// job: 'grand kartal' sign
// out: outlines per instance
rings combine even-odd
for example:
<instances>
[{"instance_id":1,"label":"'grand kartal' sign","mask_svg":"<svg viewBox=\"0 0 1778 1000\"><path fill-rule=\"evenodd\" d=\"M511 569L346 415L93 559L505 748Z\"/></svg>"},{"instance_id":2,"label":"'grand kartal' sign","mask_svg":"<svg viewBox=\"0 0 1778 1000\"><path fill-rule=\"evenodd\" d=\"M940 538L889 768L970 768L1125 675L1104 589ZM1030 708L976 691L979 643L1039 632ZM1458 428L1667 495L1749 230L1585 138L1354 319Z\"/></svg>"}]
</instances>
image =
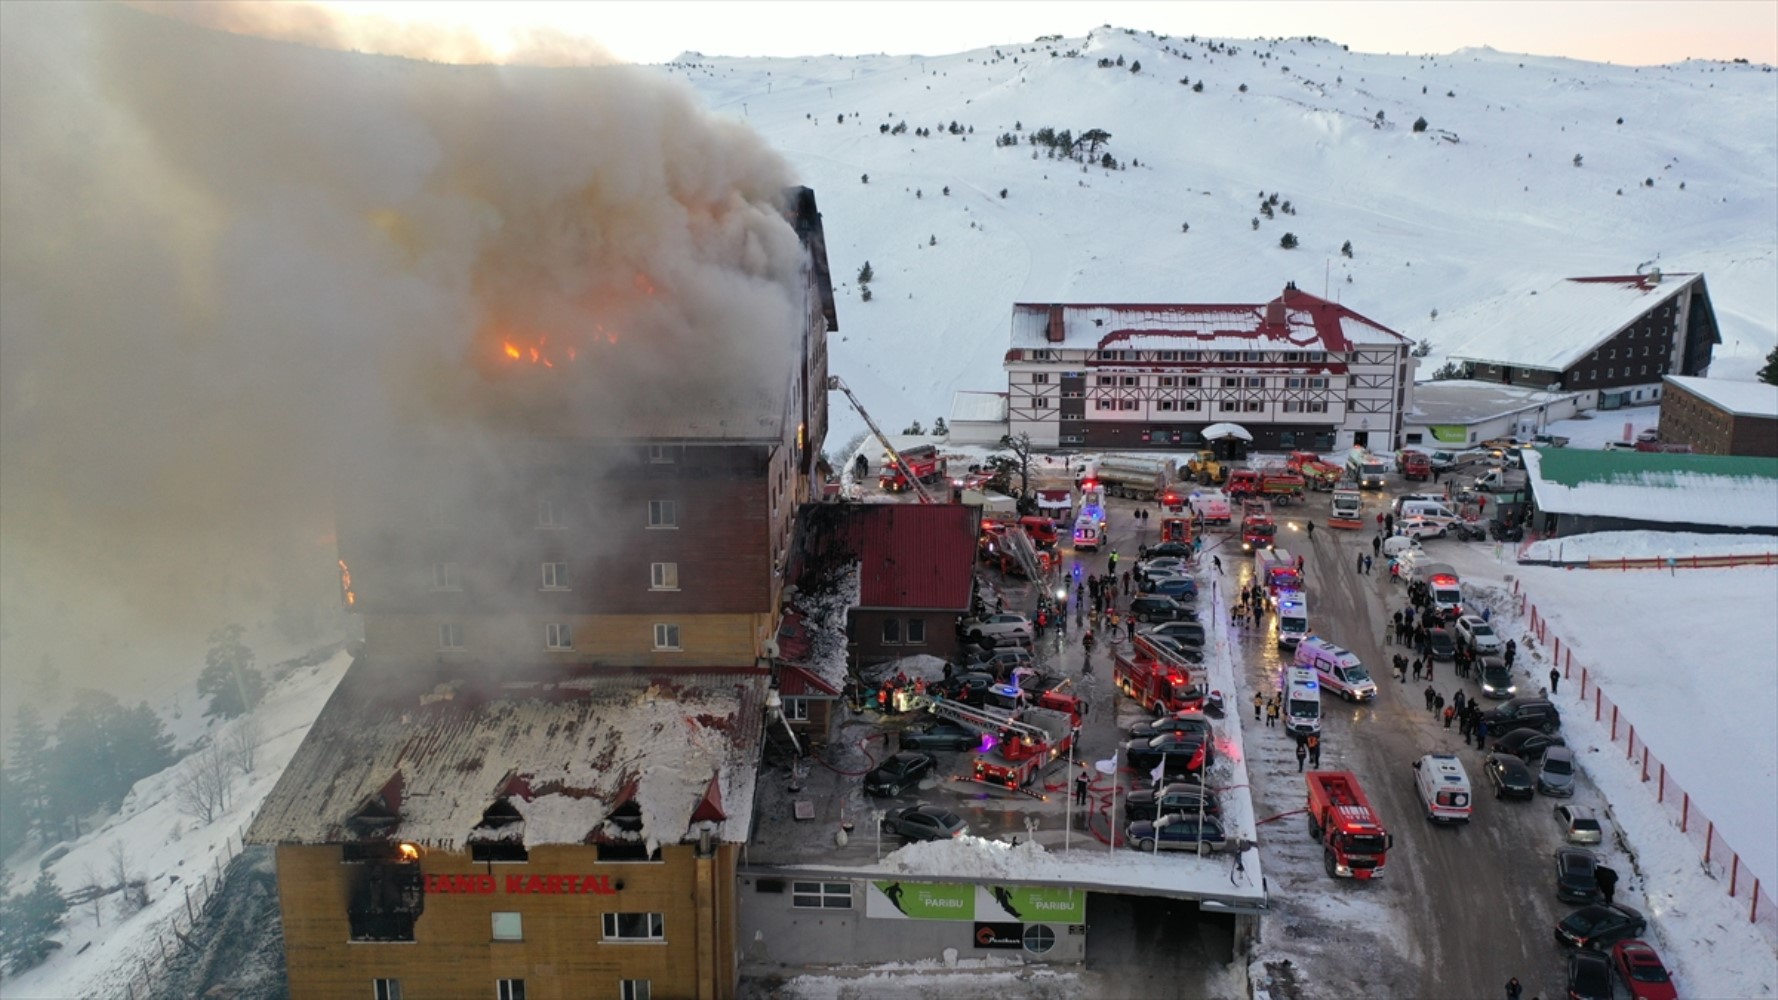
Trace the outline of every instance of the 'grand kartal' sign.
<instances>
[{"instance_id":1,"label":"'grand kartal' sign","mask_svg":"<svg viewBox=\"0 0 1778 1000\"><path fill-rule=\"evenodd\" d=\"M608 875L506 875L504 881L505 894L588 894L611 895L617 892ZM426 874L424 885L427 894L494 894L499 883L496 876L484 874Z\"/></svg>"},{"instance_id":2,"label":"'grand kartal' sign","mask_svg":"<svg viewBox=\"0 0 1778 1000\"><path fill-rule=\"evenodd\" d=\"M1066 888L987 886L940 883L886 882L867 882L866 916L871 918L1079 924L1085 922L1085 893L1079 890Z\"/></svg>"}]
</instances>

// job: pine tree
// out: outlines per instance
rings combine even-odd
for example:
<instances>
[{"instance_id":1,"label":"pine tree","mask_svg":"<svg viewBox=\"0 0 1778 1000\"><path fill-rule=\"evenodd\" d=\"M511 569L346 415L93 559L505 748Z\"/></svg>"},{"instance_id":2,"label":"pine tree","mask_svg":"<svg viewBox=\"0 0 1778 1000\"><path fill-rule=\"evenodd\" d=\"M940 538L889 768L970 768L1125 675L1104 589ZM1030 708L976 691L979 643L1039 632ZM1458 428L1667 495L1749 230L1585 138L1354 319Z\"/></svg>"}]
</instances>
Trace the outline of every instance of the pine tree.
<instances>
[{"instance_id":1,"label":"pine tree","mask_svg":"<svg viewBox=\"0 0 1778 1000\"><path fill-rule=\"evenodd\" d=\"M935 419L932 429L933 435L943 436L948 435L948 424L942 416Z\"/></svg>"},{"instance_id":2,"label":"pine tree","mask_svg":"<svg viewBox=\"0 0 1778 1000\"><path fill-rule=\"evenodd\" d=\"M1429 123L1423 116L1417 118L1412 125L1412 131L1416 133L1422 133L1426 131Z\"/></svg>"},{"instance_id":3,"label":"pine tree","mask_svg":"<svg viewBox=\"0 0 1778 1000\"><path fill-rule=\"evenodd\" d=\"M8 970L16 974L39 965L61 945L52 936L64 928L68 905L53 877L46 870L40 874L31 890L7 898L0 906L0 959L4 959Z\"/></svg>"},{"instance_id":4,"label":"pine tree","mask_svg":"<svg viewBox=\"0 0 1778 1000\"><path fill-rule=\"evenodd\" d=\"M1757 376L1758 381L1773 385L1778 385L1778 348L1774 348L1766 357L1765 365L1761 368Z\"/></svg>"},{"instance_id":5,"label":"pine tree","mask_svg":"<svg viewBox=\"0 0 1778 1000\"><path fill-rule=\"evenodd\" d=\"M9 748L10 761L8 770L11 786L28 832L36 832L46 837L50 834L52 825L49 797L52 767L49 731L37 709L29 703L22 703L18 707Z\"/></svg>"},{"instance_id":6,"label":"pine tree","mask_svg":"<svg viewBox=\"0 0 1778 1000\"><path fill-rule=\"evenodd\" d=\"M874 272L869 262L867 260L858 273L857 280L859 284L867 284L874 279Z\"/></svg>"},{"instance_id":7,"label":"pine tree","mask_svg":"<svg viewBox=\"0 0 1778 1000\"><path fill-rule=\"evenodd\" d=\"M1298 245L1298 241L1293 233L1287 232L1280 238L1280 246L1285 249L1295 249Z\"/></svg>"},{"instance_id":8,"label":"pine tree","mask_svg":"<svg viewBox=\"0 0 1778 1000\"><path fill-rule=\"evenodd\" d=\"M236 623L212 631L208 639L210 647L206 655L206 668L200 675L197 686L199 693L211 699L204 714L232 718L251 710L264 694L264 679L253 666L254 654L243 642L244 628Z\"/></svg>"},{"instance_id":9,"label":"pine tree","mask_svg":"<svg viewBox=\"0 0 1778 1000\"><path fill-rule=\"evenodd\" d=\"M1350 258L1354 257L1353 247L1349 240L1344 242L1340 250L1343 257Z\"/></svg>"}]
</instances>

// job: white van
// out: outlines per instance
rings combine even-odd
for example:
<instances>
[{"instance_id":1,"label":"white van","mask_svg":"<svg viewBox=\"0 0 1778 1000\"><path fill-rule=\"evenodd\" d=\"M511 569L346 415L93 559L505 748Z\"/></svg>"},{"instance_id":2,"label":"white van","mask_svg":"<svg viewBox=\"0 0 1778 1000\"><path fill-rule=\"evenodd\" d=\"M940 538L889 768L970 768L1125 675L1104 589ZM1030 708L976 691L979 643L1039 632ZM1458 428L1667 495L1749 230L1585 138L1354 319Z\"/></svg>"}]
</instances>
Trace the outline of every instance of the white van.
<instances>
[{"instance_id":1,"label":"white van","mask_svg":"<svg viewBox=\"0 0 1778 1000\"><path fill-rule=\"evenodd\" d=\"M1101 548L1104 534L1104 523L1102 518L1091 514L1083 514L1076 521L1073 533L1073 541L1075 549L1096 551Z\"/></svg>"},{"instance_id":2,"label":"white van","mask_svg":"<svg viewBox=\"0 0 1778 1000\"><path fill-rule=\"evenodd\" d=\"M1461 519L1441 501L1417 500L1410 500L1400 504L1398 519L1417 517L1447 526Z\"/></svg>"},{"instance_id":3,"label":"white van","mask_svg":"<svg viewBox=\"0 0 1778 1000\"><path fill-rule=\"evenodd\" d=\"M1410 493L1396 498L1392 505L1392 511L1398 519L1405 515L1403 507L1410 503L1435 503L1442 504L1446 501L1443 493Z\"/></svg>"},{"instance_id":4,"label":"white van","mask_svg":"<svg viewBox=\"0 0 1778 1000\"><path fill-rule=\"evenodd\" d=\"M1375 699L1378 689L1357 655L1322 638L1316 637L1303 640L1297 647L1294 666L1313 670L1324 685L1349 701L1365 701Z\"/></svg>"},{"instance_id":5,"label":"white van","mask_svg":"<svg viewBox=\"0 0 1778 1000\"><path fill-rule=\"evenodd\" d=\"M1280 646L1287 647L1297 646L1309 633L1306 595L1302 591L1285 590L1279 592L1277 604L1278 624L1278 642Z\"/></svg>"},{"instance_id":6,"label":"white van","mask_svg":"<svg viewBox=\"0 0 1778 1000\"><path fill-rule=\"evenodd\" d=\"M1284 682L1284 722L1286 731L1295 736L1306 736L1313 733L1319 734L1321 720L1319 683L1313 670L1291 666L1286 672Z\"/></svg>"},{"instance_id":7,"label":"white van","mask_svg":"<svg viewBox=\"0 0 1778 1000\"><path fill-rule=\"evenodd\" d=\"M1472 810L1472 795L1469 779L1458 757L1453 754L1430 753L1423 756L1413 764L1416 774L1416 785L1429 819L1435 822L1469 822Z\"/></svg>"}]
</instances>

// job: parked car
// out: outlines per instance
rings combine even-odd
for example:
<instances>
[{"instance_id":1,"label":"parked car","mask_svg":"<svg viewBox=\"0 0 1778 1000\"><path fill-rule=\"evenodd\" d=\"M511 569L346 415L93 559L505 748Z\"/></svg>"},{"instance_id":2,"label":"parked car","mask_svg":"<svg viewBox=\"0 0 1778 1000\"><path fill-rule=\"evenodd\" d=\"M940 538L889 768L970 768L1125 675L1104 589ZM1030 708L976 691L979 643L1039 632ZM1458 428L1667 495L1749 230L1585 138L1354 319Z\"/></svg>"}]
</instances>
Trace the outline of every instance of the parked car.
<instances>
[{"instance_id":1,"label":"parked car","mask_svg":"<svg viewBox=\"0 0 1778 1000\"><path fill-rule=\"evenodd\" d=\"M1139 622L1154 622L1178 621L1194 617L1191 609L1185 604L1171 596L1152 594L1145 594L1132 599L1130 612Z\"/></svg>"},{"instance_id":2,"label":"parked car","mask_svg":"<svg viewBox=\"0 0 1778 1000\"><path fill-rule=\"evenodd\" d=\"M962 631L964 636L978 643L985 639L993 639L996 644L1017 643L1029 643L1034 633L1032 624L1025 616L1011 613L996 613L963 622Z\"/></svg>"},{"instance_id":3,"label":"parked car","mask_svg":"<svg viewBox=\"0 0 1778 1000\"><path fill-rule=\"evenodd\" d=\"M1188 574L1192 569L1189 558L1177 556L1165 556L1163 557L1153 557L1137 562L1135 568L1135 575L1140 579L1162 574Z\"/></svg>"},{"instance_id":4,"label":"parked car","mask_svg":"<svg viewBox=\"0 0 1778 1000\"><path fill-rule=\"evenodd\" d=\"M1504 644L1488 622L1476 615L1463 615L1458 618L1454 626L1457 640L1474 653L1482 655L1498 654L1504 652Z\"/></svg>"},{"instance_id":5,"label":"parked car","mask_svg":"<svg viewBox=\"0 0 1778 1000\"><path fill-rule=\"evenodd\" d=\"M980 649L970 654L972 672L987 672L999 677L1009 676L1013 670L1020 668L1035 668L1035 660L1030 650L1014 646L988 650Z\"/></svg>"},{"instance_id":6,"label":"parked car","mask_svg":"<svg viewBox=\"0 0 1778 1000\"><path fill-rule=\"evenodd\" d=\"M1167 636L1150 636L1149 640L1156 647L1172 655L1191 663L1202 663L1204 653L1201 645L1189 645L1175 638Z\"/></svg>"},{"instance_id":7,"label":"parked car","mask_svg":"<svg viewBox=\"0 0 1778 1000\"><path fill-rule=\"evenodd\" d=\"M1483 770L1494 787L1496 799L1511 797L1531 800L1534 794L1535 785L1529 769L1516 757L1498 753L1490 753L1485 757Z\"/></svg>"},{"instance_id":8,"label":"parked car","mask_svg":"<svg viewBox=\"0 0 1778 1000\"><path fill-rule=\"evenodd\" d=\"M1595 952L1582 950L1569 954L1567 982L1567 997L1571 1000L1614 1000L1611 978L1611 962L1603 955Z\"/></svg>"},{"instance_id":9,"label":"parked car","mask_svg":"<svg viewBox=\"0 0 1778 1000\"><path fill-rule=\"evenodd\" d=\"M884 817L883 830L913 841L947 840L964 835L968 829L967 824L954 813L940 806L930 805L917 805L890 810Z\"/></svg>"},{"instance_id":10,"label":"parked car","mask_svg":"<svg viewBox=\"0 0 1778 1000\"><path fill-rule=\"evenodd\" d=\"M1511 731L1494 740L1492 749L1497 752L1510 754L1526 762L1539 760L1550 747L1565 747L1565 740L1560 735L1548 734L1536 729L1528 728L1519 728Z\"/></svg>"},{"instance_id":11,"label":"parked car","mask_svg":"<svg viewBox=\"0 0 1778 1000\"><path fill-rule=\"evenodd\" d=\"M1476 664L1477 674L1483 695L1490 698L1501 699L1510 698L1516 696L1516 683L1511 669L1500 656L1483 656L1478 659Z\"/></svg>"},{"instance_id":12,"label":"parked car","mask_svg":"<svg viewBox=\"0 0 1778 1000\"><path fill-rule=\"evenodd\" d=\"M1171 782L1157 789L1139 789L1131 792L1125 800L1124 806L1128 820L1155 820L1158 816L1179 815L1197 816L1201 809L1204 816L1220 816L1220 803L1215 793L1198 784L1190 782Z\"/></svg>"},{"instance_id":13,"label":"parked car","mask_svg":"<svg viewBox=\"0 0 1778 1000\"><path fill-rule=\"evenodd\" d=\"M1205 765L1210 762L1213 741L1198 735L1181 732L1168 732L1146 739L1133 739L1123 744L1124 758L1131 768L1140 772L1150 772L1167 757L1182 759L1183 763L1172 763L1165 769L1171 771L1182 768L1189 773L1201 773Z\"/></svg>"},{"instance_id":14,"label":"parked car","mask_svg":"<svg viewBox=\"0 0 1778 1000\"><path fill-rule=\"evenodd\" d=\"M1210 738L1212 734L1211 723L1204 715L1194 712L1179 712L1157 719L1138 723L1131 727L1128 734L1131 739L1150 739L1167 732L1180 732Z\"/></svg>"},{"instance_id":15,"label":"parked car","mask_svg":"<svg viewBox=\"0 0 1778 1000\"><path fill-rule=\"evenodd\" d=\"M1536 697L1515 697L1483 713L1483 719L1487 722L1490 732L1507 732L1517 728L1527 727L1540 729L1547 733L1554 733L1560 726L1560 712L1549 699Z\"/></svg>"},{"instance_id":16,"label":"parked car","mask_svg":"<svg viewBox=\"0 0 1778 1000\"><path fill-rule=\"evenodd\" d=\"M1545 751L1537 782L1539 792L1547 796L1565 797L1573 795L1575 779L1575 761L1573 751L1565 747L1551 747Z\"/></svg>"},{"instance_id":17,"label":"parked car","mask_svg":"<svg viewBox=\"0 0 1778 1000\"><path fill-rule=\"evenodd\" d=\"M902 730L899 736L899 745L902 750L944 751L964 751L976 749L982 743L982 734L948 721L940 721L918 727Z\"/></svg>"},{"instance_id":18,"label":"parked car","mask_svg":"<svg viewBox=\"0 0 1778 1000\"><path fill-rule=\"evenodd\" d=\"M1434 472L1448 472L1458 464L1459 457L1455 452L1436 450L1428 454L1431 467Z\"/></svg>"},{"instance_id":19,"label":"parked car","mask_svg":"<svg viewBox=\"0 0 1778 1000\"><path fill-rule=\"evenodd\" d=\"M1603 952L1618 941L1640 937L1648 924L1639 911L1624 905L1615 904L1591 904L1576 910L1560 921L1555 928L1555 938L1560 945Z\"/></svg>"},{"instance_id":20,"label":"parked car","mask_svg":"<svg viewBox=\"0 0 1778 1000\"><path fill-rule=\"evenodd\" d=\"M1617 973L1629 990L1634 1000L1678 1000L1678 993L1664 964L1653 948L1646 941L1631 939L1617 942L1612 949L1612 963Z\"/></svg>"},{"instance_id":21,"label":"parked car","mask_svg":"<svg viewBox=\"0 0 1778 1000\"><path fill-rule=\"evenodd\" d=\"M1177 542L1165 542L1158 545L1150 547L1148 551L1150 559L1171 557L1186 558L1194 554L1191 546Z\"/></svg>"},{"instance_id":22,"label":"parked car","mask_svg":"<svg viewBox=\"0 0 1778 1000\"><path fill-rule=\"evenodd\" d=\"M1461 541L1478 541L1487 539L1487 528L1478 521L1457 521L1449 526L1450 535Z\"/></svg>"},{"instance_id":23,"label":"parked car","mask_svg":"<svg viewBox=\"0 0 1778 1000\"><path fill-rule=\"evenodd\" d=\"M1566 902L1591 903L1598 900L1600 892L1596 875L1599 859L1592 851L1576 847L1562 847L1554 851L1557 897Z\"/></svg>"},{"instance_id":24,"label":"parked car","mask_svg":"<svg viewBox=\"0 0 1778 1000\"><path fill-rule=\"evenodd\" d=\"M971 672L955 675L948 679L939 681L929 685L928 690L933 695L973 706L979 706L983 704L989 690L998 683L994 674L983 672Z\"/></svg>"},{"instance_id":25,"label":"parked car","mask_svg":"<svg viewBox=\"0 0 1778 1000\"><path fill-rule=\"evenodd\" d=\"M1565 839L1570 843L1579 844L1600 844L1603 839L1602 827L1592 810L1586 807L1570 804L1562 804L1554 808L1555 818L1561 829Z\"/></svg>"},{"instance_id":26,"label":"parked car","mask_svg":"<svg viewBox=\"0 0 1778 1000\"><path fill-rule=\"evenodd\" d=\"M1174 620L1154 625L1141 631L1153 636L1160 636L1185 645L1202 647L1205 643L1207 633L1204 625L1194 619L1190 620Z\"/></svg>"},{"instance_id":27,"label":"parked car","mask_svg":"<svg viewBox=\"0 0 1778 1000\"><path fill-rule=\"evenodd\" d=\"M1130 824L1126 831L1126 842L1141 851L1170 850L1196 850L1200 842L1209 850L1220 850L1226 846L1227 839L1219 818L1207 817L1200 822L1196 816L1168 815L1157 821L1138 821Z\"/></svg>"},{"instance_id":28,"label":"parked car","mask_svg":"<svg viewBox=\"0 0 1778 1000\"><path fill-rule=\"evenodd\" d=\"M1439 661L1454 661L1456 653L1456 647L1450 631L1440 626L1427 630L1427 650L1432 659Z\"/></svg>"},{"instance_id":29,"label":"parked car","mask_svg":"<svg viewBox=\"0 0 1778 1000\"><path fill-rule=\"evenodd\" d=\"M909 751L901 751L889 757L864 777L864 789L868 794L892 796L899 795L903 789L917 784L922 777L936 770L937 760L931 754Z\"/></svg>"},{"instance_id":30,"label":"parked car","mask_svg":"<svg viewBox=\"0 0 1778 1000\"><path fill-rule=\"evenodd\" d=\"M1191 577L1182 575L1151 576L1138 587L1141 593L1173 597L1183 603L1195 602L1197 595L1197 585Z\"/></svg>"}]
</instances>

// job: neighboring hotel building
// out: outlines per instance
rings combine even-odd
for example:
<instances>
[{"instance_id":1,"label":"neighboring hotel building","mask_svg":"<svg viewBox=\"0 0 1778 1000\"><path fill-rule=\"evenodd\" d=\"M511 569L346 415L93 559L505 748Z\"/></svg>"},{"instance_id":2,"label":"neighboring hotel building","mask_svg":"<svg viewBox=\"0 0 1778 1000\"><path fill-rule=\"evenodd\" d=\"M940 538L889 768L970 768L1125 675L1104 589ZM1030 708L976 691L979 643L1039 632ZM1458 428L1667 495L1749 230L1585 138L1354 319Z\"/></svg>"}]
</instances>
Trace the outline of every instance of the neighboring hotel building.
<instances>
[{"instance_id":1,"label":"neighboring hotel building","mask_svg":"<svg viewBox=\"0 0 1778 1000\"><path fill-rule=\"evenodd\" d=\"M1413 366L1407 338L1340 305L1306 293L1289 284L1277 299L1257 305L1014 304L1010 348L1006 355L1009 433L1028 434L1038 448L1189 449L1203 446L1202 431L1218 423L1239 425L1252 436L1251 448L1268 451L1309 450L1327 452L1359 444L1382 452L1401 446L1403 413L1409 408Z\"/></svg>"},{"instance_id":2,"label":"neighboring hotel building","mask_svg":"<svg viewBox=\"0 0 1778 1000\"><path fill-rule=\"evenodd\" d=\"M1662 443L1690 445L1695 452L1705 454L1778 458L1778 386L1754 381L1737 381L1666 375L1667 391L1661 402L1659 430Z\"/></svg>"},{"instance_id":3,"label":"neighboring hotel building","mask_svg":"<svg viewBox=\"0 0 1778 1000\"><path fill-rule=\"evenodd\" d=\"M1487 300L1437 321L1427 335L1451 347L1446 354L1464 368L1464 378L1532 388L1586 393L1584 408L1612 409L1660 400L1665 375L1701 376L1708 373L1714 346L1722 341L1702 274L1664 274L1657 270L1635 275L1569 278L1529 292Z\"/></svg>"},{"instance_id":4,"label":"neighboring hotel building","mask_svg":"<svg viewBox=\"0 0 1778 1000\"><path fill-rule=\"evenodd\" d=\"M836 325L821 224L811 191L793 189L785 212L804 248L797 329L785 333L786 356L745 375L612 352L603 361L652 371L646 383L611 379L602 367L530 364L526 350L494 343L493 402L473 433L459 438L452 426L409 428L407 445L345 470L337 515L343 599L363 617L365 645L256 817L246 840L276 847L288 983L294 998L557 1000L732 996L737 989L735 863L747 836L771 675L766 642L776 632L795 511L817 493L826 418L826 336Z\"/></svg>"}]
</instances>

